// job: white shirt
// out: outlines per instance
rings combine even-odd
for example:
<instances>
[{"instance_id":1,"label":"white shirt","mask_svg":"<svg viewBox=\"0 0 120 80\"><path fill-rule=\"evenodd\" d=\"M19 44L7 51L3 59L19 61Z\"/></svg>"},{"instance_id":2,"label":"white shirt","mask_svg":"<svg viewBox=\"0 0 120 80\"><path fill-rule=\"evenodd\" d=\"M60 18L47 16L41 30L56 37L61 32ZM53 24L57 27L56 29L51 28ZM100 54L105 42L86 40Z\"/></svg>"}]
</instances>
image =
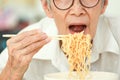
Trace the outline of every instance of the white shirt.
<instances>
[{"instance_id":1,"label":"white shirt","mask_svg":"<svg viewBox=\"0 0 120 80\"><path fill-rule=\"evenodd\" d=\"M99 20L99 22L97 28L97 32L93 41L92 57L91 64L91 70L96 71L104 71L118 73L120 76L120 34L120 22L119 24L120 18L116 18L101 16ZM34 56L28 69L24 76L24 80L43 80L43 76L46 74L50 73L67 71L70 69L68 69L69 67L68 62L64 54L59 47L59 44L57 40L52 40L51 42L46 45ZM31 30L36 28L41 30L49 35L57 35L58 33L56 26L53 19L48 18L44 18L39 22L30 26L29 26L20 32ZM8 54L7 48L1 53L0 58L0 69L2 70L7 62Z\"/></svg>"}]
</instances>

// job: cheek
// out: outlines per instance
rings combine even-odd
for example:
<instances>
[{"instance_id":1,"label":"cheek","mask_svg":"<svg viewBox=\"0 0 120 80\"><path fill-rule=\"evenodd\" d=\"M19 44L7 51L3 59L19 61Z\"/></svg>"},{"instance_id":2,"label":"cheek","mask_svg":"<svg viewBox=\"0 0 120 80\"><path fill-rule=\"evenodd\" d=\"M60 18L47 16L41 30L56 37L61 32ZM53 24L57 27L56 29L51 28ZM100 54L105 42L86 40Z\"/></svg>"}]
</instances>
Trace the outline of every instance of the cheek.
<instances>
[{"instance_id":1,"label":"cheek","mask_svg":"<svg viewBox=\"0 0 120 80\"><path fill-rule=\"evenodd\" d=\"M92 10L90 14L89 12L90 16L89 14L90 22L90 33L93 39L94 35L95 36L98 23L99 18L101 14L101 11L96 9L93 11Z\"/></svg>"},{"instance_id":2,"label":"cheek","mask_svg":"<svg viewBox=\"0 0 120 80\"><path fill-rule=\"evenodd\" d=\"M53 3L51 5L51 11L53 15L54 20L56 24L59 34L66 34L67 33L66 22L67 11L63 11L59 10L55 7Z\"/></svg>"},{"instance_id":3,"label":"cheek","mask_svg":"<svg viewBox=\"0 0 120 80\"><path fill-rule=\"evenodd\" d=\"M64 34L65 30L65 23L64 19L62 15L61 16L59 15L54 15L54 19L58 30L59 34Z\"/></svg>"},{"instance_id":4,"label":"cheek","mask_svg":"<svg viewBox=\"0 0 120 80\"><path fill-rule=\"evenodd\" d=\"M92 38L95 36L97 24L98 22L97 18L93 16L92 16L90 17L89 18L89 25L87 30L87 34L88 32L90 34Z\"/></svg>"},{"instance_id":5,"label":"cheek","mask_svg":"<svg viewBox=\"0 0 120 80\"><path fill-rule=\"evenodd\" d=\"M58 11L54 11L53 14L54 12L53 16L54 15L53 17L57 27L59 34L65 34L66 32L66 27L65 14Z\"/></svg>"},{"instance_id":6,"label":"cheek","mask_svg":"<svg viewBox=\"0 0 120 80\"><path fill-rule=\"evenodd\" d=\"M95 16L91 18L90 21L90 33L93 39L94 35L95 36L98 23L99 17L97 16Z\"/></svg>"}]
</instances>

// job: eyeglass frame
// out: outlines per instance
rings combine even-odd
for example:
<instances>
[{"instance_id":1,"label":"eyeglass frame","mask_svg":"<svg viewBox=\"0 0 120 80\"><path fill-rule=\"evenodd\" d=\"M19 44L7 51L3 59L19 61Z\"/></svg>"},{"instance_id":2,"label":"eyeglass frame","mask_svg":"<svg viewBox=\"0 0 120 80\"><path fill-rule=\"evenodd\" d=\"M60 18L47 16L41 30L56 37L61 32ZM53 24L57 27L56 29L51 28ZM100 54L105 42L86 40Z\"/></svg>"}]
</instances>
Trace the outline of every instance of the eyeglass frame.
<instances>
[{"instance_id":1,"label":"eyeglass frame","mask_svg":"<svg viewBox=\"0 0 120 80\"><path fill-rule=\"evenodd\" d=\"M71 5L67 8L63 9L59 8L55 3L55 0L53 0L53 2L56 8L60 10L67 10L73 6L74 2L74 0L73 0ZM100 1L101 0L97 0L99 1L94 5L89 7L84 5L83 4L81 0L79 0L80 3L83 7L88 8L92 8L96 6L97 6Z\"/></svg>"}]
</instances>

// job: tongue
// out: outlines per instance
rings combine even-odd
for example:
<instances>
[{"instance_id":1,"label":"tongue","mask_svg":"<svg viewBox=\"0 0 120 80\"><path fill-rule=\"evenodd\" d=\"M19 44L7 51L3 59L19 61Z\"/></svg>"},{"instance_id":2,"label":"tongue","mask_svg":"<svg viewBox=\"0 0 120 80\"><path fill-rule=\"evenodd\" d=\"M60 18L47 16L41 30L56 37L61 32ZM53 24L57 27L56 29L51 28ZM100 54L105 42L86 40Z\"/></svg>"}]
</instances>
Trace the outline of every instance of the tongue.
<instances>
[{"instance_id":1,"label":"tongue","mask_svg":"<svg viewBox=\"0 0 120 80\"><path fill-rule=\"evenodd\" d=\"M84 30L84 26L79 26L81 25L77 26L79 25L73 25L75 26L70 26L70 30L73 32L80 32Z\"/></svg>"}]
</instances>

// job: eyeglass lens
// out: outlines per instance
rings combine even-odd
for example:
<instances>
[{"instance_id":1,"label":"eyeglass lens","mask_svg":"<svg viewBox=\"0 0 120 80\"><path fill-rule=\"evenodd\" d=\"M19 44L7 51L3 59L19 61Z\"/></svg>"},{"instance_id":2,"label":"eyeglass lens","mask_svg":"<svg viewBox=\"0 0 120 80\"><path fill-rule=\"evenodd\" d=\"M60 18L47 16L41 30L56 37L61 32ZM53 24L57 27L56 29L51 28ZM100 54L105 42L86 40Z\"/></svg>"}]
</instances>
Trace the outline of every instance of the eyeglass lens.
<instances>
[{"instance_id":1,"label":"eyeglass lens","mask_svg":"<svg viewBox=\"0 0 120 80\"><path fill-rule=\"evenodd\" d=\"M71 7L74 3L74 0L53 0L53 1L55 5L58 9L67 9ZM79 0L80 4L83 6L88 8L96 6L99 1L100 0Z\"/></svg>"}]
</instances>

